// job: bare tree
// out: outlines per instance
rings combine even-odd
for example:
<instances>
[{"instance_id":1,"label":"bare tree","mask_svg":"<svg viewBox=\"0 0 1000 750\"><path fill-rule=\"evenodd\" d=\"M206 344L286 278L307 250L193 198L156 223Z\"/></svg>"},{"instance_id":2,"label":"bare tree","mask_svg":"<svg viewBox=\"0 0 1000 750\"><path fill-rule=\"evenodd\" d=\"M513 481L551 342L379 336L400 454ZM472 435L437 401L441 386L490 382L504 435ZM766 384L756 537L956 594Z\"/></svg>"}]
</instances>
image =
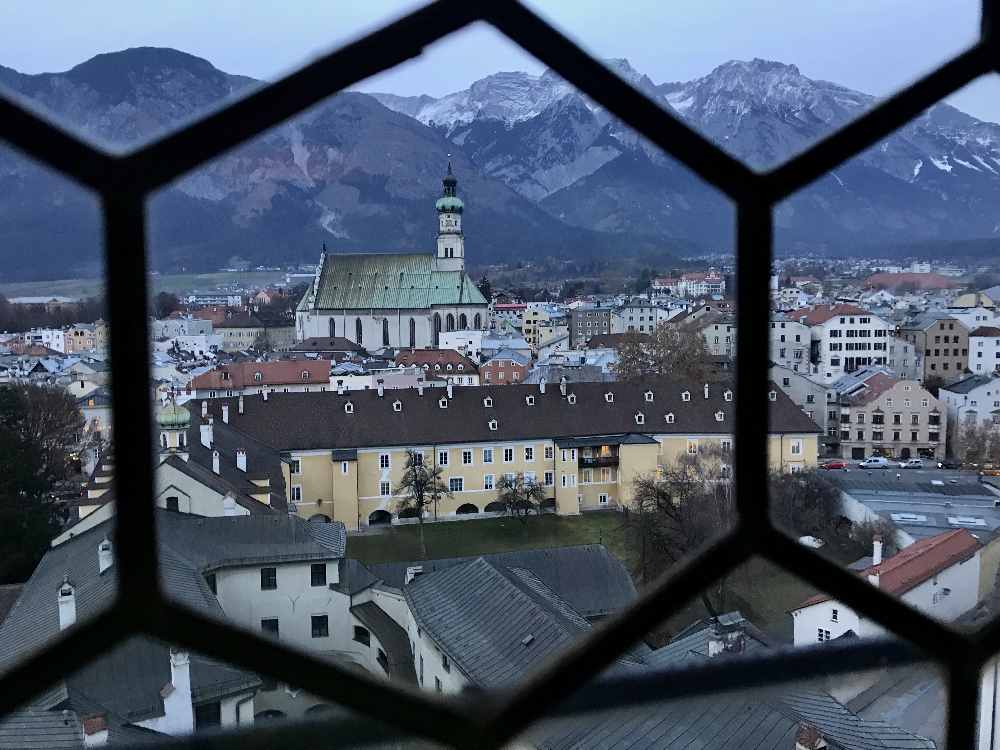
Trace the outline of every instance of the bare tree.
<instances>
[{"instance_id":1,"label":"bare tree","mask_svg":"<svg viewBox=\"0 0 1000 750\"><path fill-rule=\"evenodd\" d=\"M544 487L534 480L528 480L522 472L511 475L503 475L497 483L497 499L504 507L505 511L508 515L518 518L523 524L531 513L540 514L542 505L546 497L546 493Z\"/></svg>"},{"instance_id":2,"label":"bare tree","mask_svg":"<svg viewBox=\"0 0 1000 750\"><path fill-rule=\"evenodd\" d=\"M427 557L423 525L425 512L428 507L432 508L435 518L439 501L446 496L451 497L452 493L442 479L442 469L438 466L427 466L422 453L409 449L403 474L397 488L400 498L397 502L397 512L408 511L414 512L418 520L421 553L423 558Z\"/></svg>"},{"instance_id":3,"label":"bare tree","mask_svg":"<svg viewBox=\"0 0 1000 750\"><path fill-rule=\"evenodd\" d=\"M773 473L770 478L769 487L772 518L776 526L797 537L807 535L823 537L836 531L835 527L841 516L842 504L839 490L828 481L816 470L797 473Z\"/></svg>"},{"instance_id":4,"label":"bare tree","mask_svg":"<svg viewBox=\"0 0 1000 750\"><path fill-rule=\"evenodd\" d=\"M694 327L684 327L668 322L662 322L656 326L652 334L648 336L632 332L626 333L618 350L618 361L615 366L616 377L621 380L635 380L647 377L668 375L679 378L700 381L713 380L714 364L703 335Z\"/></svg>"},{"instance_id":5,"label":"bare tree","mask_svg":"<svg viewBox=\"0 0 1000 750\"><path fill-rule=\"evenodd\" d=\"M42 462L41 467L48 481L57 482L66 478L69 472L69 452L79 441L84 422L83 416L75 401L64 389L54 386L30 385L9 386L10 395L21 403L16 429L24 441L33 444L40 453Z\"/></svg>"},{"instance_id":6,"label":"bare tree","mask_svg":"<svg viewBox=\"0 0 1000 750\"><path fill-rule=\"evenodd\" d=\"M956 426L951 444L951 450L954 457L964 463L979 465L986 463L1000 463L1000 430L995 426L969 421Z\"/></svg>"}]
</instances>

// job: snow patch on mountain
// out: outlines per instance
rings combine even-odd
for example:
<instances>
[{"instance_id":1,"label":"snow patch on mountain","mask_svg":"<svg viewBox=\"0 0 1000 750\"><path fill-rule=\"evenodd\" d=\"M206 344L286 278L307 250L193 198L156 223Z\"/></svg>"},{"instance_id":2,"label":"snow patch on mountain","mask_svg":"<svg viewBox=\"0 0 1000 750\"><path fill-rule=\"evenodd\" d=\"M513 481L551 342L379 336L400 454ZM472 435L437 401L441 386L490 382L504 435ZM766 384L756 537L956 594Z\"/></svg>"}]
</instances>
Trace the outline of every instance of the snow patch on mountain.
<instances>
[{"instance_id":1,"label":"snow patch on mountain","mask_svg":"<svg viewBox=\"0 0 1000 750\"><path fill-rule=\"evenodd\" d=\"M940 158L930 157L930 161L940 170L947 172L952 172L953 168L948 162L948 156L946 155Z\"/></svg>"}]
</instances>

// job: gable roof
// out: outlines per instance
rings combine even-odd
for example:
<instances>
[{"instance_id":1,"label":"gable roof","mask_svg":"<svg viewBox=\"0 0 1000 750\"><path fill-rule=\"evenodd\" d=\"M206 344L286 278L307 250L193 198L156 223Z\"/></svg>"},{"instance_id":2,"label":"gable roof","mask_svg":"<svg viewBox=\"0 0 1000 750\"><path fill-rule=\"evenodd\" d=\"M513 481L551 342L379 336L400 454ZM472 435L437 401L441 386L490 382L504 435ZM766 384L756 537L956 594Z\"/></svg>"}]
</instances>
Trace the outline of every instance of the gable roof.
<instances>
[{"instance_id":1,"label":"gable roof","mask_svg":"<svg viewBox=\"0 0 1000 750\"><path fill-rule=\"evenodd\" d=\"M941 386L941 390L956 394L967 394L982 386L993 382L994 378L984 375L970 375L958 381L946 386Z\"/></svg>"},{"instance_id":2,"label":"gable roof","mask_svg":"<svg viewBox=\"0 0 1000 750\"><path fill-rule=\"evenodd\" d=\"M979 550L980 543L967 529L957 529L916 541L876 567L872 565L859 573L866 579L868 575L878 573L880 590L899 596L954 565L969 559ZM831 599L827 594L819 594L808 599L795 610Z\"/></svg>"},{"instance_id":3,"label":"gable roof","mask_svg":"<svg viewBox=\"0 0 1000 750\"><path fill-rule=\"evenodd\" d=\"M330 254L325 256L320 270L318 289L310 305L311 290L307 292L300 307L315 309L425 309L437 305L486 305L487 301L464 271L437 271L434 253L366 253L362 254Z\"/></svg>"},{"instance_id":4,"label":"gable roof","mask_svg":"<svg viewBox=\"0 0 1000 750\"><path fill-rule=\"evenodd\" d=\"M456 350L452 349L404 349L397 352L394 362L397 366L409 367L414 366L418 367L440 365L445 368L450 363L455 369L461 364L463 371L477 372L477 364Z\"/></svg>"},{"instance_id":5,"label":"gable roof","mask_svg":"<svg viewBox=\"0 0 1000 750\"><path fill-rule=\"evenodd\" d=\"M424 576L482 558L499 569L511 567L528 570L584 617L588 618L604 616L625 608L636 598L636 589L623 564L602 545L597 544L502 552L471 557L461 557L405 562L395 562L369 565L370 575L395 588L404 589L406 570L420 565Z\"/></svg>"},{"instance_id":6,"label":"gable roof","mask_svg":"<svg viewBox=\"0 0 1000 750\"><path fill-rule=\"evenodd\" d=\"M798 309L786 313L787 318L796 322L802 322L807 325L818 325L824 323L832 318L840 316L874 316L870 312L856 305L848 304L839 304L831 305L821 304L810 307Z\"/></svg>"},{"instance_id":7,"label":"gable roof","mask_svg":"<svg viewBox=\"0 0 1000 750\"><path fill-rule=\"evenodd\" d=\"M238 362L226 364L192 378L189 388L194 389L239 389L256 386L316 383L328 385L330 375L330 366L328 360L283 360L267 362ZM307 373L307 377L303 378L303 373ZM261 376L258 381L257 374Z\"/></svg>"},{"instance_id":8,"label":"gable roof","mask_svg":"<svg viewBox=\"0 0 1000 750\"><path fill-rule=\"evenodd\" d=\"M569 384L567 396L562 396L558 384L548 384L543 394L537 385L456 386L444 409L439 402L447 397L439 390L400 389L382 397L374 390L348 392L274 393L264 402L260 396L245 397L243 415L231 406L236 399L213 399L208 405L209 412L215 415L217 432L222 403L230 403L229 428L279 450L302 450L421 445L608 435L636 432L651 434L731 434L736 404L723 396L730 388L724 384L709 384L709 398L702 397L704 384L665 378L636 382ZM818 434L820 428L772 383L775 399L769 402L771 431L784 433ZM635 418L640 411L644 416L644 426L639 430ZM615 394L612 402L604 398L608 390ZM350 414L344 411L348 401L354 407ZM646 391L653 392L653 401L646 401ZM674 414L674 421L667 423L665 414ZM492 408L484 404L486 397L492 398ZM490 421L497 420L496 430L490 430ZM396 411L392 405L398 400L402 410ZM691 395L687 402L681 397L685 391ZM716 419L717 411L723 414L722 422Z\"/></svg>"},{"instance_id":9,"label":"gable roof","mask_svg":"<svg viewBox=\"0 0 1000 750\"><path fill-rule=\"evenodd\" d=\"M979 326L970 332L969 336L972 337L994 337L992 338L1000 337L1000 327L992 326Z\"/></svg>"}]
</instances>

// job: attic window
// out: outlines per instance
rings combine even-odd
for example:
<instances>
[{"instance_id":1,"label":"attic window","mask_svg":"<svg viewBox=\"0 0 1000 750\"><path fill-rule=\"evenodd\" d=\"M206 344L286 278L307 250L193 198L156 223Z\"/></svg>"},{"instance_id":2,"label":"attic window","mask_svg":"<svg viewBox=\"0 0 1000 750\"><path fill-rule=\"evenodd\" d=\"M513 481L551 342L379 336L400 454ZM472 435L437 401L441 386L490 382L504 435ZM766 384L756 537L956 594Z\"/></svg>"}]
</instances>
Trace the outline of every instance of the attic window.
<instances>
[{"instance_id":1,"label":"attic window","mask_svg":"<svg viewBox=\"0 0 1000 750\"><path fill-rule=\"evenodd\" d=\"M665 419L666 423L671 424L675 423L675 415L672 413L669 413L665 414Z\"/></svg>"},{"instance_id":2,"label":"attic window","mask_svg":"<svg viewBox=\"0 0 1000 750\"><path fill-rule=\"evenodd\" d=\"M439 401L439 407L445 410L448 406L448 400L446 397L442 397Z\"/></svg>"},{"instance_id":3,"label":"attic window","mask_svg":"<svg viewBox=\"0 0 1000 750\"><path fill-rule=\"evenodd\" d=\"M460 363L457 366L457 370L459 371L463 371L464 369L464 364Z\"/></svg>"},{"instance_id":4,"label":"attic window","mask_svg":"<svg viewBox=\"0 0 1000 750\"><path fill-rule=\"evenodd\" d=\"M254 375L254 380L258 382L262 381L262 374L259 372L255 372Z\"/></svg>"},{"instance_id":5,"label":"attic window","mask_svg":"<svg viewBox=\"0 0 1000 750\"><path fill-rule=\"evenodd\" d=\"M644 425L644 414L641 412L636 412L635 417L635 421L637 425Z\"/></svg>"},{"instance_id":6,"label":"attic window","mask_svg":"<svg viewBox=\"0 0 1000 750\"><path fill-rule=\"evenodd\" d=\"M483 399L483 403L484 407L488 408L492 408L493 406L493 399L490 397L486 397Z\"/></svg>"},{"instance_id":7,"label":"attic window","mask_svg":"<svg viewBox=\"0 0 1000 750\"><path fill-rule=\"evenodd\" d=\"M401 412L402 410L402 402L398 399L393 402L393 410L396 412Z\"/></svg>"},{"instance_id":8,"label":"attic window","mask_svg":"<svg viewBox=\"0 0 1000 750\"><path fill-rule=\"evenodd\" d=\"M498 421L495 419L488 421L488 426L491 431L496 431L498 428Z\"/></svg>"},{"instance_id":9,"label":"attic window","mask_svg":"<svg viewBox=\"0 0 1000 750\"><path fill-rule=\"evenodd\" d=\"M434 371L439 371L441 368L440 364L435 364L434 368L436 370Z\"/></svg>"},{"instance_id":10,"label":"attic window","mask_svg":"<svg viewBox=\"0 0 1000 750\"><path fill-rule=\"evenodd\" d=\"M354 412L354 406L352 402L348 401L344 405L344 409L345 413L350 414Z\"/></svg>"},{"instance_id":11,"label":"attic window","mask_svg":"<svg viewBox=\"0 0 1000 750\"><path fill-rule=\"evenodd\" d=\"M453 368L452 364L450 363L448 363L446 369L450 372Z\"/></svg>"},{"instance_id":12,"label":"attic window","mask_svg":"<svg viewBox=\"0 0 1000 750\"><path fill-rule=\"evenodd\" d=\"M715 413L715 418L717 422L723 422L725 418L725 413L721 410L720 410Z\"/></svg>"},{"instance_id":13,"label":"attic window","mask_svg":"<svg viewBox=\"0 0 1000 750\"><path fill-rule=\"evenodd\" d=\"M301 379L304 380L308 380L311 374L307 371L303 371L301 374Z\"/></svg>"},{"instance_id":14,"label":"attic window","mask_svg":"<svg viewBox=\"0 0 1000 750\"><path fill-rule=\"evenodd\" d=\"M614 401L614 396L613 392L608 391L604 395L606 402L611 403L615 402Z\"/></svg>"},{"instance_id":15,"label":"attic window","mask_svg":"<svg viewBox=\"0 0 1000 750\"><path fill-rule=\"evenodd\" d=\"M567 397L567 402L570 404L575 404L577 399L576 400L576 395L571 393Z\"/></svg>"},{"instance_id":16,"label":"attic window","mask_svg":"<svg viewBox=\"0 0 1000 750\"><path fill-rule=\"evenodd\" d=\"M732 401L733 399L733 392L730 390L726 390L724 393L724 397L725 401Z\"/></svg>"},{"instance_id":17,"label":"attic window","mask_svg":"<svg viewBox=\"0 0 1000 750\"><path fill-rule=\"evenodd\" d=\"M654 393L650 390L645 392L644 397L646 402L653 402L654 398Z\"/></svg>"},{"instance_id":18,"label":"attic window","mask_svg":"<svg viewBox=\"0 0 1000 750\"><path fill-rule=\"evenodd\" d=\"M776 391L772 390L768 392L768 397L770 401L776 401L777 396Z\"/></svg>"},{"instance_id":19,"label":"attic window","mask_svg":"<svg viewBox=\"0 0 1000 750\"><path fill-rule=\"evenodd\" d=\"M535 397L532 395L528 395L525 397L525 401L528 406L533 406L535 403Z\"/></svg>"},{"instance_id":20,"label":"attic window","mask_svg":"<svg viewBox=\"0 0 1000 750\"><path fill-rule=\"evenodd\" d=\"M682 401L687 402L689 402L691 398L691 395L689 391L684 391L681 395Z\"/></svg>"}]
</instances>

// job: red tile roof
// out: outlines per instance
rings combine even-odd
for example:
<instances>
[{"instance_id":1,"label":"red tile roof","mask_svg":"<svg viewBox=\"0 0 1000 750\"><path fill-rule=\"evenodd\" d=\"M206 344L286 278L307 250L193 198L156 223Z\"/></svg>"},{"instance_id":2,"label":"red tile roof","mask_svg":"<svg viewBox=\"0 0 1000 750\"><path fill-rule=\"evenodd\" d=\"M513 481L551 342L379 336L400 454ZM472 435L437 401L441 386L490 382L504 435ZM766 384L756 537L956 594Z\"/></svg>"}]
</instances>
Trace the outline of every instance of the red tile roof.
<instances>
[{"instance_id":1,"label":"red tile roof","mask_svg":"<svg viewBox=\"0 0 1000 750\"><path fill-rule=\"evenodd\" d=\"M194 378L191 383L191 389L237 389L257 385L277 385L298 384L306 382L328 384L330 376L330 364L328 360L298 360L294 361L259 362L245 362L228 364ZM258 371L262 375L259 381L255 376ZM308 373L308 377L303 378L303 373Z\"/></svg>"},{"instance_id":2,"label":"red tile roof","mask_svg":"<svg viewBox=\"0 0 1000 750\"><path fill-rule=\"evenodd\" d=\"M1000 327L990 326L980 326L972 331L969 335L972 337L1000 337Z\"/></svg>"},{"instance_id":3,"label":"red tile roof","mask_svg":"<svg viewBox=\"0 0 1000 750\"><path fill-rule=\"evenodd\" d=\"M458 365L462 365L462 371L477 372L477 366L472 360L455 350L449 349L411 349L399 351L395 359L395 364L409 367L413 365L420 367L427 365L431 367L440 363L443 368L450 364L457 369Z\"/></svg>"},{"instance_id":4,"label":"red tile roof","mask_svg":"<svg viewBox=\"0 0 1000 750\"><path fill-rule=\"evenodd\" d=\"M864 381L865 388L852 395L847 399L851 405L855 405L866 404L874 400L897 384L899 380L883 372L879 372Z\"/></svg>"},{"instance_id":5,"label":"red tile roof","mask_svg":"<svg viewBox=\"0 0 1000 750\"><path fill-rule=\"evenodd\" d=\"M879 588L887 593L900 596L928 579L960 562L970 559L979 549L980 543L967 529L957 529L915 542L879 565L870 567L859 573L865 579L872 573L879 572ZM796 610L831 599L827 594L819 594L806 600Z\"/></svg>"},{"instance_id":6,"label":"red tile roof","mask_svg":"<svg viewBox=\"0 0 1000 750\"><path fill-rule=\"evenodd\" d=\"M960 286L957 282L947 277L933 273L879 273L869 276L864 282L864 287L884 286L893 289L905 283L914 283L918 289L945 289Z\"/></svg>"},{"instance_id":7,"label":"red tile roof","mask_svg":"<svg viewBox=\"0 0 1000 750\"><path fill-rule=\"evenodd\" d=\"M835 305L818 305L797 310L787 313L788 319L801 322L803 318L806 325L816 325L821 324L834 317L845 315L872 315L869 311L852 304L837 304Z\"/></svg>"}]
</instances>

